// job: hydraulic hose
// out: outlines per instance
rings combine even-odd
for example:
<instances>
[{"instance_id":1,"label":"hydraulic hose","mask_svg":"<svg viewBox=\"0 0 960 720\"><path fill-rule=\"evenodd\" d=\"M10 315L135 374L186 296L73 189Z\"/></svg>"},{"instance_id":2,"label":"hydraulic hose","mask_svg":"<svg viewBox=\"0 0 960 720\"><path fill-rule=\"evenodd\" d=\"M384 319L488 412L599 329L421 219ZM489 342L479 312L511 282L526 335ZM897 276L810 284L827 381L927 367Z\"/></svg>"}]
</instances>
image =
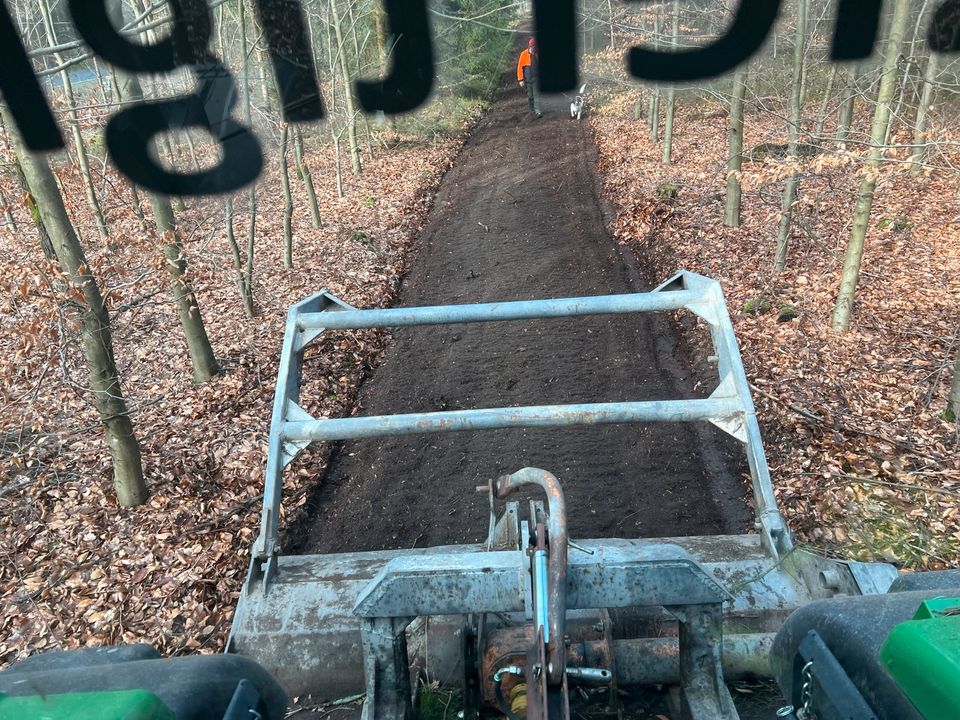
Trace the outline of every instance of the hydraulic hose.
<instances>
[{"instance_id":1,"label":"hydraulic hose","mask_svg":"<svg viewBox=\"0 0 960 720\"><path fill-rule=\"evenodd\" d=\"M503 694L501 682L504 674L524 675L522 669L515 666L509 666L497 671L494 675L494 691L495 699L498 709L505 714L508 720L521 720L512 710L510 703L507 702Z\"/></svg>"}]
</instances>

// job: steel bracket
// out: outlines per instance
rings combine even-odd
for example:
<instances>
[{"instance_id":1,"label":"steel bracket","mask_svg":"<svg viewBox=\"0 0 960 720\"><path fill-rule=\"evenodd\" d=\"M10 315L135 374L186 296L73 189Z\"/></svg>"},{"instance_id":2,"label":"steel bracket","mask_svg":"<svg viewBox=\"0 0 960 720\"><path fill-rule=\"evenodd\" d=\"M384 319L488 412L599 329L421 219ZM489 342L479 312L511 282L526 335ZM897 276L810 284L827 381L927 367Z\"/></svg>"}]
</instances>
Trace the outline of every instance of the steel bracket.
<instances>
[{"instance_id":1,"label":"steel bracket","mask_svg":"<svg viewBox=\"0 0 960 720\"><path fill-rule=\"evenodd\" d=\"M738 716L728 689L724 681L722 666L722 608L718 603L667 608L679 621L680 688L675 694L677 713L682 720L737 720Z\"/></svg>"}]
</instances>

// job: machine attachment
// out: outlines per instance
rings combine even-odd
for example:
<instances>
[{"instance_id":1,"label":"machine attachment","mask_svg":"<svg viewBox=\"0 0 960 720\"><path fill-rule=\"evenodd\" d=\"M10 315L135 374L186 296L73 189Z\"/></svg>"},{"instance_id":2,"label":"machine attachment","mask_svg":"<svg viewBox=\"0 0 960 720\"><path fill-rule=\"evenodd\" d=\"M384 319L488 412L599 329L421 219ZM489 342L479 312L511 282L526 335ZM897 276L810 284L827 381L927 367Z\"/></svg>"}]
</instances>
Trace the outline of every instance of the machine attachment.
<instances>
[{"instance_id":1,"label":"machine attachment","mask_svg":"<svg viewBox=\"0 0 960 720\"><path fill-rule=\"evenodd\" d=\"M442 307L356 310L324 291L290 309L272 419L261 529L233 624L227 651L250 655L275 675L289 694L331 699L365 691L365 719L405 720L414 714L411 677L423 674L444 686L463 689L463 714L468 719L491 707L508 717L569 718L570 687L578 685L598 686L614 709L618 686L649 684L673 686L677 717L694 720L738 717L724 681L747 676L773 676L768 657L774 636L791 612L821 598L884 593L899 574L890 565L836 562L795 548L777 507L747 381L719 283L683 271L652 292L629 295ZM566 506L559 480L545 470L526 468L482 486L490 505L489 534L484 544L326 555L282 556L278 539L283 470L308 443L404 434L659 421L712 423L741 442L750 466L757 534L646 540L568 538ZM498 321L673 310L691 311L709 326L718 381L713 393L701 399L498 408L372 417L314 419L298 404L303 351L320 333L341 329ZM529 486L540 487L546 499L520 506L513 493Z\"/></svg>"}]
</instances>

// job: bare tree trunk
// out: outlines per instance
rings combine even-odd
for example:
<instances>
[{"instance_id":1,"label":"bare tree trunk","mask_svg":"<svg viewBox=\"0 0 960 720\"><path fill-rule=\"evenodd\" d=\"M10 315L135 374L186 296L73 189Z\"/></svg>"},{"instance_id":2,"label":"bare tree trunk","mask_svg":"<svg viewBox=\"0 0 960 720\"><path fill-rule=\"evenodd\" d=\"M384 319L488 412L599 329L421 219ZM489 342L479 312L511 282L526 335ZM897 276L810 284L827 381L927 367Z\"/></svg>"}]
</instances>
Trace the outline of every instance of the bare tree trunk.
<instances>
[{"instance_id":1,"label":"bare tree trunk","mask_svg":"<svg viewBox=\"0 0 960 720\"><path fill-rule=\"evenodd\" d=\"M928 57L923 80L923 86L917 112L914 128L914 152L910 159L911 163L911 174L915 176L919 175L927 154L929 112L933 103L936 89L935 85L939 69L939 59L937 54L931 52Z\"/></svg>"},{"instance_id":2,"label":"bare tree trunk","mask_svg":"<svg viewBox=\"0 0 960 720\"><path fill-rule=\"evenodd\" d=\"M672 84L668 91L667 104L664 127L664 140L662 152L662 164L671 164L672 154L674 123L676 100L676 86ZM673 1L672 49L676 50L679 44L680 9L678 0Z\"/></svg>"},{"instance_id":3,"label":"bare tree trunk","mask_svg":"<svg viewBox=\"0 0 960 720\"><path fill-rule=\"evenodd\" d=\"M609 39L608 46L612 47L614 40L614 23L612 3L611 0L607 0L606 4L607 6L607 12L609 28L608 39Z\"/></svg>"},{"instance_id":4,"label":"bare tree trunk","mask_svg":"<svg viewBox=\"0 0 960 720\"><path fill-rule=\"evenodd\" d=\"M190 356L194 381L198 383L206 382L220 370L208 338L196 298L186 273L186 261L182 240L177 229L174 212L169 197L148 191L148 200L152 210L171 282L171 289ZM136 75L117 69L116 76L120 100L143 102L144 94L139 79ZM108 8L117 26L122 26L122 13L120 0L110 0Z\"/></svg>"},{"instance_id":5,"label":"bare tree trunk","mask_svg":"<svg viewBox=\"0 0 960 720\"><path fill-rule=\"evenodd\" d=\"M189 130L184 130L183 135L186 141L194 171L198 173L201 171L201 166L197 157L195 145Z\"/></svg>"},{"instance_id":6,"label":"bare tree trunk","mask_svg":"<svg viewBox=\"0 0 960 720\"><path fill-rule=\"evenodd\" d=\"M274 94L274 84L266 79L271 76L271 61L267 50L262 41L263 33L259 27L256 14L247 4L250 0L239 0L239 16L243 37L253 37L252 50L257 57L256 66L260 81L256 84L257 90L257 96L262 107L271 112L277 111L280 107L279 97ZM250 62L249 52L244 44L243 49L246 64ZM246 80L251 81L249 72ZM252 34L248 31L252 29Z\"/></svg>"},{"instance_id":7,"label":"bare tree trunk","mask_svg":"<svg viewBox=\"0 0 960 720\"><path fill-rule=\"evenodd\" d=\"M6 105L0 105L0 110L15 153L19 159L30 190L36 199L41 222L49 233L56 256L73 289L83 298L75 303L81 318L81 339L95 405L99 414L113 465L113 479L118 501L122 506L134 506L144 503L149 495L143 476L140 451L123 394L114 357L109 315L95 278L90 274L87 261L74 229L68 218L55 178L44 158L27 150Z\"/></svg>"},{"instance_id":8,"label":"bare tree trunk","mask_svg":"<svg viewBox=\"0 0 960 720\"><path fill-rule=\"evenodd\" d=\"M225 15L226 3L219 5L217 17L216 31L217 33L217 41L219 57L224 65L229 67L230 63L228 48L224 34L225 26Z\"/></svg>"},{"instance_id":9,"label":"bare tree trunk","mask_svg":"<svg viewBox=\"0 0 960 720\"><path fill-rule=\"evenodd\" d=\"M161 236L163 245L162 250L165 257L173 295L191 359L194 381L199 384L204 383L218 373L220 369L209 341L192 286L186 274L186 256L173 211L168 199L151 192L149 197L157 228Z\"/></svg>"},{"instance_id":10,"label":"bare tree trunk","mask_svg":"<svg viewBox=\"0 0 960 720\"><path fill-rule=\"evenodd\" d=\"M138 191L135 185L131 184L130 185L131 205L135 215L138 219L145 220L145 215L143 211L142 204Z\"/></svg>"},{"instance_id":11,"label":"bare tree trunk","mask_svg":"<svg viewBox=\"0 0 960 720\"><path fill-rule=\"evenodd\" d=\"M280 162L280 179L284 203L283 225L284 233L284 267L288 269L293 268L293 245L292 226L293 204L290 185L288 162L287 157L288 151L289 125L283 124L281 132L279 152Z\"/></svg>"},{"instance_id":12,"label":"bare tree trunk","mask_svg":"<svg viewBox=\"0 0 960 720\"><path fill-rule=\"evenodd\" d=\"M377 47L378 68L381 75L386 72L389 60L388 41L389 40L383 7L381 1L372 3L374 25ZM388 115L386 118L387 127L391 129L395 128L395 119L393 115Z\"/></svg>"},{"instance_id":13,"label":"bare tree trunk","mask_svg":"<svg viewBox=\"0 0 960 720\"><path fill-rule=\"evenodd\" d=\"M834 86L839 72L839 66L835 64L832 69L829 77L828 84L822 99L814 134L817 143L821 142L828 113L829 104Z\"/></svg>"},{"instance_id":14,"label":"bare tree trunk","mask_svg":"<svg viewBox=\"0 0 960 720\"><path fill-rule=\"evenodd\" d=\"M49 234L43 222L41 211L31 190L21 162L15 151L13 155L14 169L20 186L23 192L23 197L32 220L38 232L42 252L47 260L53 260L56 256L53 244ZM0 119L0 130L4 130L4 123ZM10 137L9 132L6 137Z\"/></svg>"},{"instance_id":15,"label":"bare tree trunk","mask_svg":"<svg viewBox=\"0 0 960 720\"><path fill-rule=\"evenodd\" d=\"M255 311L251 287L245 272L244 264L236 238L234 227L234 208L232 195L225 198L225 225L227 238L231 251L237 278L237 283L245 313L249 317L254 317Z\"/></svg>"},{"instance_id":16,"label":"bare tree trunk","mask_svg":"<svg viewBox=\"0 0 960 720\"><path fill-rule=\"evenodd\" d=\"M142 204L137 187L134 183L127 183L130 192L131 204L134 213L139 220L145 220L145 216L142 208ZM114 101L118 103L122 102L122 92L117 74L113 73L110 77L111 85Z\"/></svg>"},{"instance_id":17,"label":"bare tree trunk","mask_svg":"<svg viewBox=\"0 0 960 720\"><path fill-rule=\"evenodd\" d=\"M254 268L257 209L256 186L251 185L248 191L249 222L247 228L247 235L246 260L244 272L251 297L253 293L253 282ZM255 305L252 312L255 314Z\"/></svg>"},{"instance_id":18,"label":"bare tree trunk","mask_svg":"<svg viewBox=\"0 0 960 720\"><path fill-rule=\"evenodd\" d=\"M659 141L660 107L661 93L659 86L655 86L651 94L648 118L651 142L655 144ZM654 18L654 48L659 50L660 46L660 39L662 28L661 9L657 8Z\"/></svg>"},{"instance_id":19,"label":"bare tree trunk","mask_svg":"<svg viewBox=\"0 0 960 720\"><path fill-rule=\"evenodd\" d=\"M111 98L107 95L107 88L110 83L104 84L102 70L99 62L96 56L94 54L93 61L93 66L97 79L97 83L101 96L101 101L105 104L111 103Z\"/></svg>"},{"instance_id":20,"label":"bare tree trunk","mask_svg":"<svg viewBox=\"0 0 960 720\"><path fill-rule=\"evenodd\" d=\"M88 207L95 220L100 238L105 240L109 233L99 201L97 197L89 164L89 160L81 131L69 70L65 69L60 72L67 109L67 115L75 148ZM49 0L41 0L38 4L47 36L53 46L59 43L50 10ZM62 53L54 53L54 58L57 65L63 65L64 59Z\"/></svg>"},{"instance_id":21,"label":"bare tree trunk","mask_svg":"<svg viewBox=\"0 0 960 720\"><path fill-rule=\"evenodd\" d=\"M9 200L4 192L0 189L0 205L2 205L5 221L7 225L12 231L16 232L18 228L16 221L11 210L11 205Z\"/></svg>"},{"instance_id":22,"label":"bare tree trunk","mask_svg":"<svg viewBox=\"0 0 960 720\"><path fill-rule=\"evenodd\" d=\"M238 264L238 269L245 285L246 293L243 297L245 311L249 317L254 317L256 313L255 304L253 298L253 280L257 214L256 184L252 184L248 191L248 219L246 246L246 258L242 265ZM240 0L239 4L240 10L240 43L243 54L243 63L242 67L243 77L243 102L245 118L248 125L252 127L252 107L253 103L250 90L251 82L251 65L249 53L247 46L247 26L245 18L244 0ZM230 236L233 232L233 208L231 202L230 209ZM231 241L236 244L235 237Z\"/></svg>"},{"instance_id":23,"label":"bare tree trunk","mask_svg":"<svg viewBox=\"0 0 960 720\"><path fill-rule=\"evenodd\" d=\"M379 62L379 68L382 74L386 70L388 58L388 36L382 3L372 2L374 24L377 47Z\"/></svg>"},{"instance_id":24,"label":"bare tree trunk","mask_svg":"<svg viewBox=\"0 0 960 720\"><path fill-rule=\"evenodd\" d=\"M356 111L352 91L349 69L344 57L346 53L341 24L341 19L336 0L330 0L330 7L331 23L333 27L337 44L337 50L334 57L339 67L343 84L347 118L347 135L353 173L358 176L361 172L361 154L357 138L356 123Z\"/></svg>"},{"instance_id":25,"label":"bare tree trunk","mask_svg":"<svg viewBox=\"0 0 960 720\"><path fill-rule=\"evenodd\" d=\"M330 91L331 122L329 124L334 148L335 170L335 182L338 198L344 198L344 194L340 147L340 135L335 128L332 117L336 107L336 62L334 58L333 44L331 34L331 24L326 22L326 32L328 63L331 78ZM313 46L313 32L311 26L311 43Z\"/></svg>"},{"instance_id":26,"label":"bare tree trunk","mask_svg":"<svg viewBox=\"0 0 960 720\"><path fill-rule=\"evenodd\" d=\"M960 416L960 347L958 347L953 370L953 378L948 399L948 404L943 418L948 421L956 421Z\"/></svg>"},{"instance_id":27,"label":"bare tree trunk","mask_svg":"<svg viewBox=\"0 0 960 720\"><path fill-rule=\"evenodd\" d=\"M788 154L795 162L799 162L799 146L803 101L803 83L808 14L808 0L797 0L797 18L795 51L794 56L788 148ZM793 206L796 200L799 180L799 172L793 172L787 181L783 197L781 215L776 242L774 265L775 271L780 272L784 270L786 265Z\"/></svg>"},{"instance_id":28,"label":"bare tree trunk","mask_svg":"<svg viewBox=\"0 0 960 720\"><path fill-rule=\"evenodd\" d=\"M294 140L295 156L299 175L305 186L309 201L312 221L314 228L321 228L321 219L315 187L311 172L305 158L305 151L302 130L298 125L294 125Z\"/></svg>"},{"instance_id":29,"label":"bare tree trunk","mask_svg":"<svg viewBox=\"0 0 960 720\"><path fill-rule=\"evenodd\" d=\"M186 340L191 361L193 380L199 384L205 383L219 372L219 366L205 329L197 300L191 284L186 274L186 258L181 238L176 225L175 215L169 197L148 191L148 199L162 246L171 283L171 289L178 313L180 324ZM129 93L126 97L134 98L137 93Z\"/></svg>"},{"instance_id":30,"label":"bare tree trunk","mask_svg":"<svg viewBox=\"0 0 960 720\"><path fill-rule=\"evenodd\" d=\"M889 33L881 82L871 130L871 143L866 162L870 170L863 176L854 213L851 232L845 256L841 283L832 323L834 331L843 332L849 330L854 299L859 276L865 240L877 184L877 171L882 163L883 146L890 120L892 105L898 82L898 60L906 28L910 0L894 0L893 18Z\"/></svg>"},{"instance_id":31,"label":"bare tree trunk","mask_svg":"<svg viewBox=\"0 0 960 720\"><path fill-rule=\"evenodd\" d=\"M357 34L357 23L354 15L353 0L347 0L347 9L350 26L350 31L354 53L354 59L355 71L358 77L362 75L363 71L361 55ZM365 148L367 153L368 159L372 160L373 156L372 135L369 120L366 114L360 113L364 128Z\"/></svg>"},{"instance_id":32,"label":"bare tree trunk","mask_svg":"<svg viewBox=\"0 0 960 720\"><path fill-rule=\"evenodd\" d=\"M845 95L841 104L838 123L837 137L837 141L842 143L846 141L849 135L851 129L855 105L857 85L857 68L852 68L847 71L847 83L845 89Z\"/></svg>"},{"instance_id":33,"label":"bare tree trunk","mask_svg":"<svg viewBox=\"0 0 960 720\"><path fill-rule=\"evenodd\" d=\"M176 161L183 153L175 154L168 132L162 132L157 135L156 140L159 153L161 157L166 157L172 166L176 166ZM139 0L140 10L145 21L149 21L152 13L152 7L149 0ZM159 38L157 34L154 30L146 30L144 36L150 45L154 45L159 42ZM182 212L186 210L186 206L182 197L175 197L172 201L177 212ZM139 85L142 96L142 89Z\"/></svg>"},{"instance_id":34,"label":"bare tree trunk","mask_svg":"<svg viewBox=\"0 0 960 720\"><path fill-rule=\"evenodd\" d=\"M742 167L743 158L744 120L744 108L746 89L746 82L748 70L746 66L742 64L735 73L733 80L733 88L729 111L727 184L724 223L727 227L739 227L741 223L741 204L742 192L741 185L738 175Z\"/></svg>"},{"instance_id":35,"label":"bare tree trunk","mask_svg":"<svg viewBox=\"0 0 960 720\"><path fill-rule=\"evenodd\" d=\"M311 216L314 229L322 225L314 181L306 159L302 128L298 124L294 126L295 132L294 136L296 159L299 175L304 183L310 205ZM312 48L316 47L312 21L308 13L307 22L308 39ZM317 78L322 77L316 51L312 55L312 61ZM331 99L330 113L333 113L333 103Z\"/></svg>"},{"instance_id":36,"label":"bare tree trunk","mask_svg":"<svg viewBox=\"0 0 960 720\"><path fill-rule=\"evenodd\" d=\"M916 67L917 80L922 83L922 75L917 50L919 43L921 24L926 16L930 0L924 0L916 14L917 18L912 35L909 40L905 40L906 49L901 52L904 71L897 102L892 114L891 123L889 123L884 144L888 144L891 132L897 118L901 118L908 91L912 90L912 99L918 100L916 87L912 80L912 72Z\"/></svg>"},{"instance_id":37,"label":"bare tree trunk","mask_svg":"<svg viewBox=\"0 0 960 720\"><path fill-rule=\"evenodd\" d=\"M335 185L338 197L341 199L345 197L343 178L343 171L341 159L340 136L332 126L331 131L334 145L335 167Z\"/></svg>"}]
</instances>

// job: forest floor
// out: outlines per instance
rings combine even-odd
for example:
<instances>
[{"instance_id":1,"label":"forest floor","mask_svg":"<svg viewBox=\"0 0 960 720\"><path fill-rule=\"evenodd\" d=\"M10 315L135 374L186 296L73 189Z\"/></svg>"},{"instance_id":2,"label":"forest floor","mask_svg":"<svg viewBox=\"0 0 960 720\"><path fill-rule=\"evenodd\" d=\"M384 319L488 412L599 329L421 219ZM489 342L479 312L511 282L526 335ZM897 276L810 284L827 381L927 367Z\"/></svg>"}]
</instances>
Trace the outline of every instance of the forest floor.
<instances>
[{"instance_id":1,"label":"forest floor","mask_svg":"<svg viewBox=\"0 0 960 720\"><path fill-rule=\"evenodd\" d=\"M727 105L680 95L671 165L661 164L661 144L653 144L645 121L634 119L638 107L646 114L645 94L599 83L589 121L599 150L604 197L617 209L610 227L619 244L644 261L644 268L658 279L682 268L712 277L722 283L753 392L779 504L798 540L824 552L864 560L880 559L908 568L956 566L960 558L960 425L944 419L960 325L960 199L957 192L956 153L936 156L917 178L907 172L911 138L909 128L895 126L880 174L850 333L838 334L831 329L831 318L862 169L863 145L828 143L800 160L785 157L783 122L772 113L747 113L742 226L734 230L723 226L727 149ZM786 272L777 274L771 269L784 180L795 168L801 175ZM956 138L940 130L938 148L956 148ZM601 73L611 66L613 55L596 59L592 69ZM855 120L860 128L870 127L866 112Z\"/></svg>"},{"instance_id":2,"label":"forest floor","mask_svg":"<svg viewBox=\"0 0 960 720\"><path fill-rule=\"evenodd\" d=\"M151 497L144 507L119 508L113 496L110 463L86 385L74 316L56 286L57 267L43 258L34 227L11 177L3 186L19 229L1 228L0 433L0 665L39 650L147 641L167 653L222 650L258 527L271 405L287 307L324 287L357 307L390 305L405 269L411 242L430 208L441 177L450 167L478 114L479 105L463 116L461 131L435 135L433 142L379 127L361 176L353 176L345 157L344 198L335 193L333 149L326 136L307 136L307 161L316 183L323 226L313 229L304 185L290 167L295 196L294 269L283 269L282 199L277 162L271 163L258 183L254 276L255 318L245 317L225 232L223 199L192 201L179 215L193 287L223 373L201 387L194 385L155 230L133 213L123 181L109 166L97 168L111 237L101 242L85 206L77 166L60 157L55 168L93 271L108 298L118 367L139 438ZM343 335L319 345L323 355L312 362L317 400L310 409L329 416L350 412L363 374L377 364L387 337L368 332ZM325 467L328 450L319 447L286 480L285 513L296 513ZM244 248L250 216L246 192L235 198L236 236ZM269 150L279 131L269 125L261 129Z\"/></svg>"}]
</instances>

